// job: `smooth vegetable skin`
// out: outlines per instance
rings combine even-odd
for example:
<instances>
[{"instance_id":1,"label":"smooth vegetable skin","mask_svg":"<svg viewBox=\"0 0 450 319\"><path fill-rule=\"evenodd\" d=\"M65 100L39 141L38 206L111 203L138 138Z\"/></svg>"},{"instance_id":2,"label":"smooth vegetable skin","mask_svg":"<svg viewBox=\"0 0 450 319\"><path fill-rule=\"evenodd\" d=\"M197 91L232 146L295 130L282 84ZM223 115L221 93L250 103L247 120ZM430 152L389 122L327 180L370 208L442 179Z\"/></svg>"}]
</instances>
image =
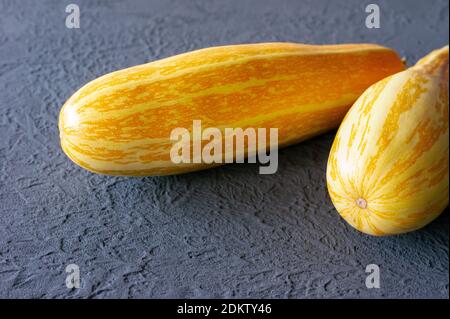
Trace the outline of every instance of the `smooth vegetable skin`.
<instances>
[{"instance_id":1,"label":"smooth vegetable skin","mask_svg":"<svg viewBox=\"0 0 450 319\"><path fill-rule=\"evenodd\" d=\"M264 43L215 47L191 52L107 74L85 85L66 102L60 113L59 125L62 148L69 158L82 167L96 173L139 176L177 174L210 167L215 165L206 163L174 164L170 158L170 149L175 142L170 140L171 130L177 127L192 129L193 120L201 120L203 128L212 127L223 128L278 128L278 140L280 148L337 127L351 105L366 88L383 78L404 69L402 61L393 50L373 44L359 44L318 46L287 43Z\"/></svg>"},{"instance_id":2,"label":"smooth vegetable skin","mask_svg":"<svg viewBox=\"0 0 450 319\"><path fill-rule=\"evenodd\" d=\"M421 60L413 67L385 79L370 87L354 104L340 126L330 153L327 170L328 189L334 205L343 218L352 226L365 233L378 236L405 233L422 227L432 221L445 209L449 201L449 116L448 93L448 46L434 51Z\"/></svg>"}]
</instances>

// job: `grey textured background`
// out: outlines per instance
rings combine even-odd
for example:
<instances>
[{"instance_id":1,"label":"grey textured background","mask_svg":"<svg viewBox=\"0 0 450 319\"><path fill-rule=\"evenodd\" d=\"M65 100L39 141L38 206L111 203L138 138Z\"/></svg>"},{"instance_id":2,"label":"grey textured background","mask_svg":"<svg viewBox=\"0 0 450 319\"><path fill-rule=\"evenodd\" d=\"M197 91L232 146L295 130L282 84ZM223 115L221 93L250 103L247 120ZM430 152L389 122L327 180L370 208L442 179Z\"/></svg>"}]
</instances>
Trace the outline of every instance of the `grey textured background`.
<instances>
[{"instance_id":1,"label":"grey textured background","mask_svg":"<svg viewBox=\"0 0 450 319\"><path fill-rule=\"evenodd\" d=\"M355 231L338 216L328 197L325 182L326 161L333 137L331 133L281 151L279 172L275 175L260 176L256 165L240 164L174 177L121 178L94 175L73 165L60 149L57 122L58 113L65 100L80 86L104 73L190 50L215 45L252 42L285 41L312 43L375 42L395 48L412 63L427 52L448 43L448 1L283 1L278 0L188 1L33 1L0 0L0 297L82 298L87 297L241 297L342 298L427 297L448 298L448 212L420 231L390 238L373 238ZM65 6L71 2L79 4L81 11L81 30L65 29ZM65 288L65 266L71 263L79 264L83 286L75 291ZM381 6L381 29L365 29L365 5L372 2ZM365 266L376 262L381 268L381 289L365 289Z\"/></svg>"}]
</instances>

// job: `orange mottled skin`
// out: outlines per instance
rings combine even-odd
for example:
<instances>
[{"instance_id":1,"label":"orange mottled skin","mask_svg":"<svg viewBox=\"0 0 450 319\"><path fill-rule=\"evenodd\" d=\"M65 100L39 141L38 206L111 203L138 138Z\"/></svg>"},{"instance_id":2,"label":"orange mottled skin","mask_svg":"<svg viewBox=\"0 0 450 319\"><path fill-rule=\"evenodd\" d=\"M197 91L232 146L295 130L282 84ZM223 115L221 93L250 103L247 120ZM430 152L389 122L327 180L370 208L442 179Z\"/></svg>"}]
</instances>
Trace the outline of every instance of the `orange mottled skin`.
<instances>
[{"instance_id":1,"label":"orange mottled skin","mask_svg":"<svg viewBox=\"0 0 450 319\"><path fill-rule=\"evenodd\" d=\"M213 166L204 164L173 164L170 159L170 149L173 143L169 138L172 130L177 127L192 128L192 120L202 120L202 127L235 128L279 128L279 147L292 144L337 127L350 106L367 87L385 77L404 69L403 63L394 51L377 45L361 44L316 46L288 43L264 43L210 48L191 52L107 74L87 84L70 97L62 108L59 121L62 149L75 163L91 171L104 174L141 176L146 175L164 175L188 172Z\"/></svg>"},{"instance_id":2,"label":"orange mottled skin","mask_svg":"<svg viewBox=\"0 0 450 319\"><path fill-rule=\"evenodd\" d=\"M343 218L352 226L365 233L378 236L398 234L415 230L424 226L437 217L448 206L449 196L449 117L448 92L448 46L427 55L412 68L382 80L367 89L350 110L340 126L331 150L327 170L327 181L329 193L336 208Z\"/></svg>"}]
</instances>

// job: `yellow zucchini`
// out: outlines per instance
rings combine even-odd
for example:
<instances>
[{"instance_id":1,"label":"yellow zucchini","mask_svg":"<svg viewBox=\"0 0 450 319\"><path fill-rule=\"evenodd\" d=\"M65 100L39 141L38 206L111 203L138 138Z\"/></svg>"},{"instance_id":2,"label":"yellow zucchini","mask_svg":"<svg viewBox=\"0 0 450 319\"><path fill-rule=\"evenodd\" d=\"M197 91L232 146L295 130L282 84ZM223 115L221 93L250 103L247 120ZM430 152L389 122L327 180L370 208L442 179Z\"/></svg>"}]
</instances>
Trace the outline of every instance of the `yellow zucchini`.
<instances>
[{"instance_id":1,"label":"yellow zucchini","mask_svg":"<svg viewBox=\"0 0 450 319\"><path fill-rule=\"evenodd\" d=\"M367 89L351 108L340 126L330 153L327 170L327 181L329 193L336 209L349 224L365 233L378 236L405 233L422 227L437 217L448 206L449 196L449 116L448 93L448 46L431 53L407 70L386 78Z\"/></svg>"},{"instance_id":2,"label":"yellow zucchini","mask_svg":"<svg viewBox=\"0 0 450 319\"><path fill-rule=\"evenodd\" d=\"M203 163L175 164L170 157L170 150L174 143L170 138L171 131L177 127L191 129L194 120L202 120L202 127L231 128L279 128L279 147L302 141L307 138L337 127L350 106L367 87L385 77L405 69L401 60L393 50L372 44L324 45L306 45L290 43L264 43L206 48L107 74L85 85L67 100L60 113L59 126L62 148L69 158L82 167L96 173L137 176L177 174L210 167L214 165Z\"/></svg>"}]
</instances>

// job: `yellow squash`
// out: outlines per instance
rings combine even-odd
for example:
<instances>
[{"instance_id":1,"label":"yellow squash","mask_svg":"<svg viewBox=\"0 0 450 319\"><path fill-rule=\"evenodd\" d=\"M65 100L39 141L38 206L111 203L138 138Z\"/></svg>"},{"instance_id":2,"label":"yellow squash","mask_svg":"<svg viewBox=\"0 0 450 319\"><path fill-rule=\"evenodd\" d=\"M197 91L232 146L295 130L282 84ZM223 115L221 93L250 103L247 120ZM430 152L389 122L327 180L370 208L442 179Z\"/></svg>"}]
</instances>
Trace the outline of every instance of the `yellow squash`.
<instances>
[{"instance_id":1,"label":"yellow squash","mask_svg":"<svg viewBox=\"0 0 450 319\"><path fill-rule=\"evenodd\" d=\"M448 93L448 46L431 53L407 70L386 78L370 87L354 104L343 121L338 131L328 160L327 175L328 190L334 205L343 218L352 226L365 233L378 236L403 233L423 227L437 217L448 206L449 196L449 116Z\"/></svg>"},{"instance_id":2,"label":"yellow squash","mask_svg":"<svg viewBox=\"0 0 450 319\"><path fill-rule=\"evenodd\" d=\"M278 128L279 146L295 143L338 126L350 106L367 87L387 76L403 70L404 66L399 57L393 50L373 44L358 44L317 46L288 43L262 43L208 48L125 69L105 75L87 84L70 97L61 110L59 122L61 145L68 157L84 168L97 173L132 176L177 174L213 166L206 163L176 164L171 161L170 150L175 142L170 140L171 131L177 127L191 129L194 120L201 120L202 127L231 128Z\"/></svg>"}]
</instances>

